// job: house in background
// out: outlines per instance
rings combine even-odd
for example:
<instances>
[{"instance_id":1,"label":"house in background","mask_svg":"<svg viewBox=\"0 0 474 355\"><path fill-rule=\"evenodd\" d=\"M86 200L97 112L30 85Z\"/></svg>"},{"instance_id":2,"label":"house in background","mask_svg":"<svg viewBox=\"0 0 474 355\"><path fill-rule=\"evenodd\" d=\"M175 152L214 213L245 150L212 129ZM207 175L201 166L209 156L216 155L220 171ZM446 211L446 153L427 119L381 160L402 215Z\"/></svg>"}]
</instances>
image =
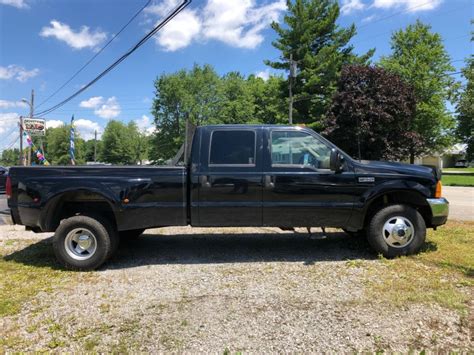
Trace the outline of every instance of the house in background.
<instances>
[{"instance_id":1,"label":"house in background","mask_svg":"<svg viewBox=\"0 0 474 355\"><path fill-rule=\"evenodd\" d=\"M437 153L419 158L415 158L415 164L422 165L432 165L437 167L441 169L446 168L450 168L454 167L457 160L465 158L467 148L467 144L458 143L449 148L441 153Z\"/></svg>"}]
</instances>

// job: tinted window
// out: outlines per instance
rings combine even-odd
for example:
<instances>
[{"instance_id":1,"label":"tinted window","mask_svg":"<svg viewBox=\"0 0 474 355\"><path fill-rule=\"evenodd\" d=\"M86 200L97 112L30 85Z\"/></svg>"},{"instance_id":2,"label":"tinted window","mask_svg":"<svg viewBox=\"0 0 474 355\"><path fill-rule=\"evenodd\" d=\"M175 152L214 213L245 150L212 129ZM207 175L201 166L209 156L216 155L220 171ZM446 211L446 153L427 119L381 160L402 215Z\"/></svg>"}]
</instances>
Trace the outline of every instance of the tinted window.
<instances>
[{"instance_id":1,"label":"tinted window","mask_svg":"<svg viewBox=\"0 0 474 355\"><path fill-rule=\"evenodd\" d=\"M222 131L213 131L211 139L211 147L210 151L209 164L227 165L230 164L234 165L236 164L251 165L255 164L255 131Z\"/></svg>"},{"instance_id":2,"label":"tinted window","mask_svg":"<svg viewBox=\"0 0 474 355\"><path fill-rule=\"evenodd\" d=\"M329 165L331 149L321 141L306 133L294 131L272 131L272 145L271 149L272 153L272 165L308 165L317 169L330 169Z\"/></svg>"}]
</instances>

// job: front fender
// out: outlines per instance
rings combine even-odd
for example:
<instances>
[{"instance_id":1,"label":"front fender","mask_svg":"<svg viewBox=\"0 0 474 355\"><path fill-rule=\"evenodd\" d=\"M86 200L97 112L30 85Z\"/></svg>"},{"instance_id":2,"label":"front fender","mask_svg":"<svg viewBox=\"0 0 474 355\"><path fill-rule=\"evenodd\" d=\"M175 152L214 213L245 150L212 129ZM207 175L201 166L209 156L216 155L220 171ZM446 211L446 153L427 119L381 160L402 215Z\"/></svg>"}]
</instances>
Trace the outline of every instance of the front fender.
<instances>
[{"instance_id":1,"label":"front fender","mask_svg":"<svg viewBox=\"0 0 474 355\"><path fill-rule=\"evenodd\" d=\"M395 194L400 193L400 195L409 193L413 199L415 201L419 204L427 204L426 199L431 196L430 188L416 181L404 180L389 180L368 188L355 203L352 215L348 223L348 228L352 230L358 230L363 229L366 216L372 203L381 197L388 194Z\"/></svg>"},{"instance_id":2,"label":"front fender","mask_svg":"<svg viewBox=\"0 0 474 355\"><path fill-rule=\"evenodd\" d=\"M431 196L431 192L429 188L415 181L405 180L393 180L389 181L386 181L367 189L361 197L361 201L366 205L375 199L382 195L393 192L398 191L406 191L415 192L421 194L426 198L428 198Z\"/></svg>"}]
</instances>

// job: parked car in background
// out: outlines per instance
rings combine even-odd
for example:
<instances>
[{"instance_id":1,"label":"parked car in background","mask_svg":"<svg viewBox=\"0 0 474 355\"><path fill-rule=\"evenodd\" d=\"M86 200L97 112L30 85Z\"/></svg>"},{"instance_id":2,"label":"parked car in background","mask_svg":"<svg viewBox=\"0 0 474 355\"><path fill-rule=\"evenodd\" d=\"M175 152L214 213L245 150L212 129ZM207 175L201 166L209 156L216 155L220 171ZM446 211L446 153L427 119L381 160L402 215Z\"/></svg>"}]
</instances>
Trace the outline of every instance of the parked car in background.
<instances>
[{"instance_id":1,"label":"parked car in background","mask_svg":"<svg viewBox=\"0 0 474 355\"><path fill-rule=\"evenodd\" d=\"M469 165L468 161L464 159L461 159L456 161L455 166L457 168L468 168L469 166Z\"/></svg>"},{"instance_id":2,"label":"parked car in background","mask_svg":"<svg viewBox=\"0 0 474 355\"><path fill-rule=\"evenodd\" d=\"M0 193L5 193L6 181L6 177L8 173L8 168L1 166L0 167Z\"/></svg>"}]
</instances>

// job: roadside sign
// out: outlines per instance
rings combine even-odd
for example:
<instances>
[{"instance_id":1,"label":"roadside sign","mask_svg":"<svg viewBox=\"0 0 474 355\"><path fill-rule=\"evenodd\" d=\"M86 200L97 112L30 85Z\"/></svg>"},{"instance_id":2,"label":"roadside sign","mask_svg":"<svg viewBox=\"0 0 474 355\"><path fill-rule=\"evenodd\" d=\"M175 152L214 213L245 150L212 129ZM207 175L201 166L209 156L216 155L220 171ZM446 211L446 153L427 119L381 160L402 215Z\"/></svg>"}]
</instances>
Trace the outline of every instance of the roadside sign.
<instances>
[{"instance_id":1,"label":"roadside sign","mask_svg":"<svg viewBox=\"0 0 474 355\"><path fill-rule=\"evenodd\" d=\"M23 118L23 122L24 130L32 136L44 136L45 134L45 120L36 118Z\"/></svg>"}]
</instances>

